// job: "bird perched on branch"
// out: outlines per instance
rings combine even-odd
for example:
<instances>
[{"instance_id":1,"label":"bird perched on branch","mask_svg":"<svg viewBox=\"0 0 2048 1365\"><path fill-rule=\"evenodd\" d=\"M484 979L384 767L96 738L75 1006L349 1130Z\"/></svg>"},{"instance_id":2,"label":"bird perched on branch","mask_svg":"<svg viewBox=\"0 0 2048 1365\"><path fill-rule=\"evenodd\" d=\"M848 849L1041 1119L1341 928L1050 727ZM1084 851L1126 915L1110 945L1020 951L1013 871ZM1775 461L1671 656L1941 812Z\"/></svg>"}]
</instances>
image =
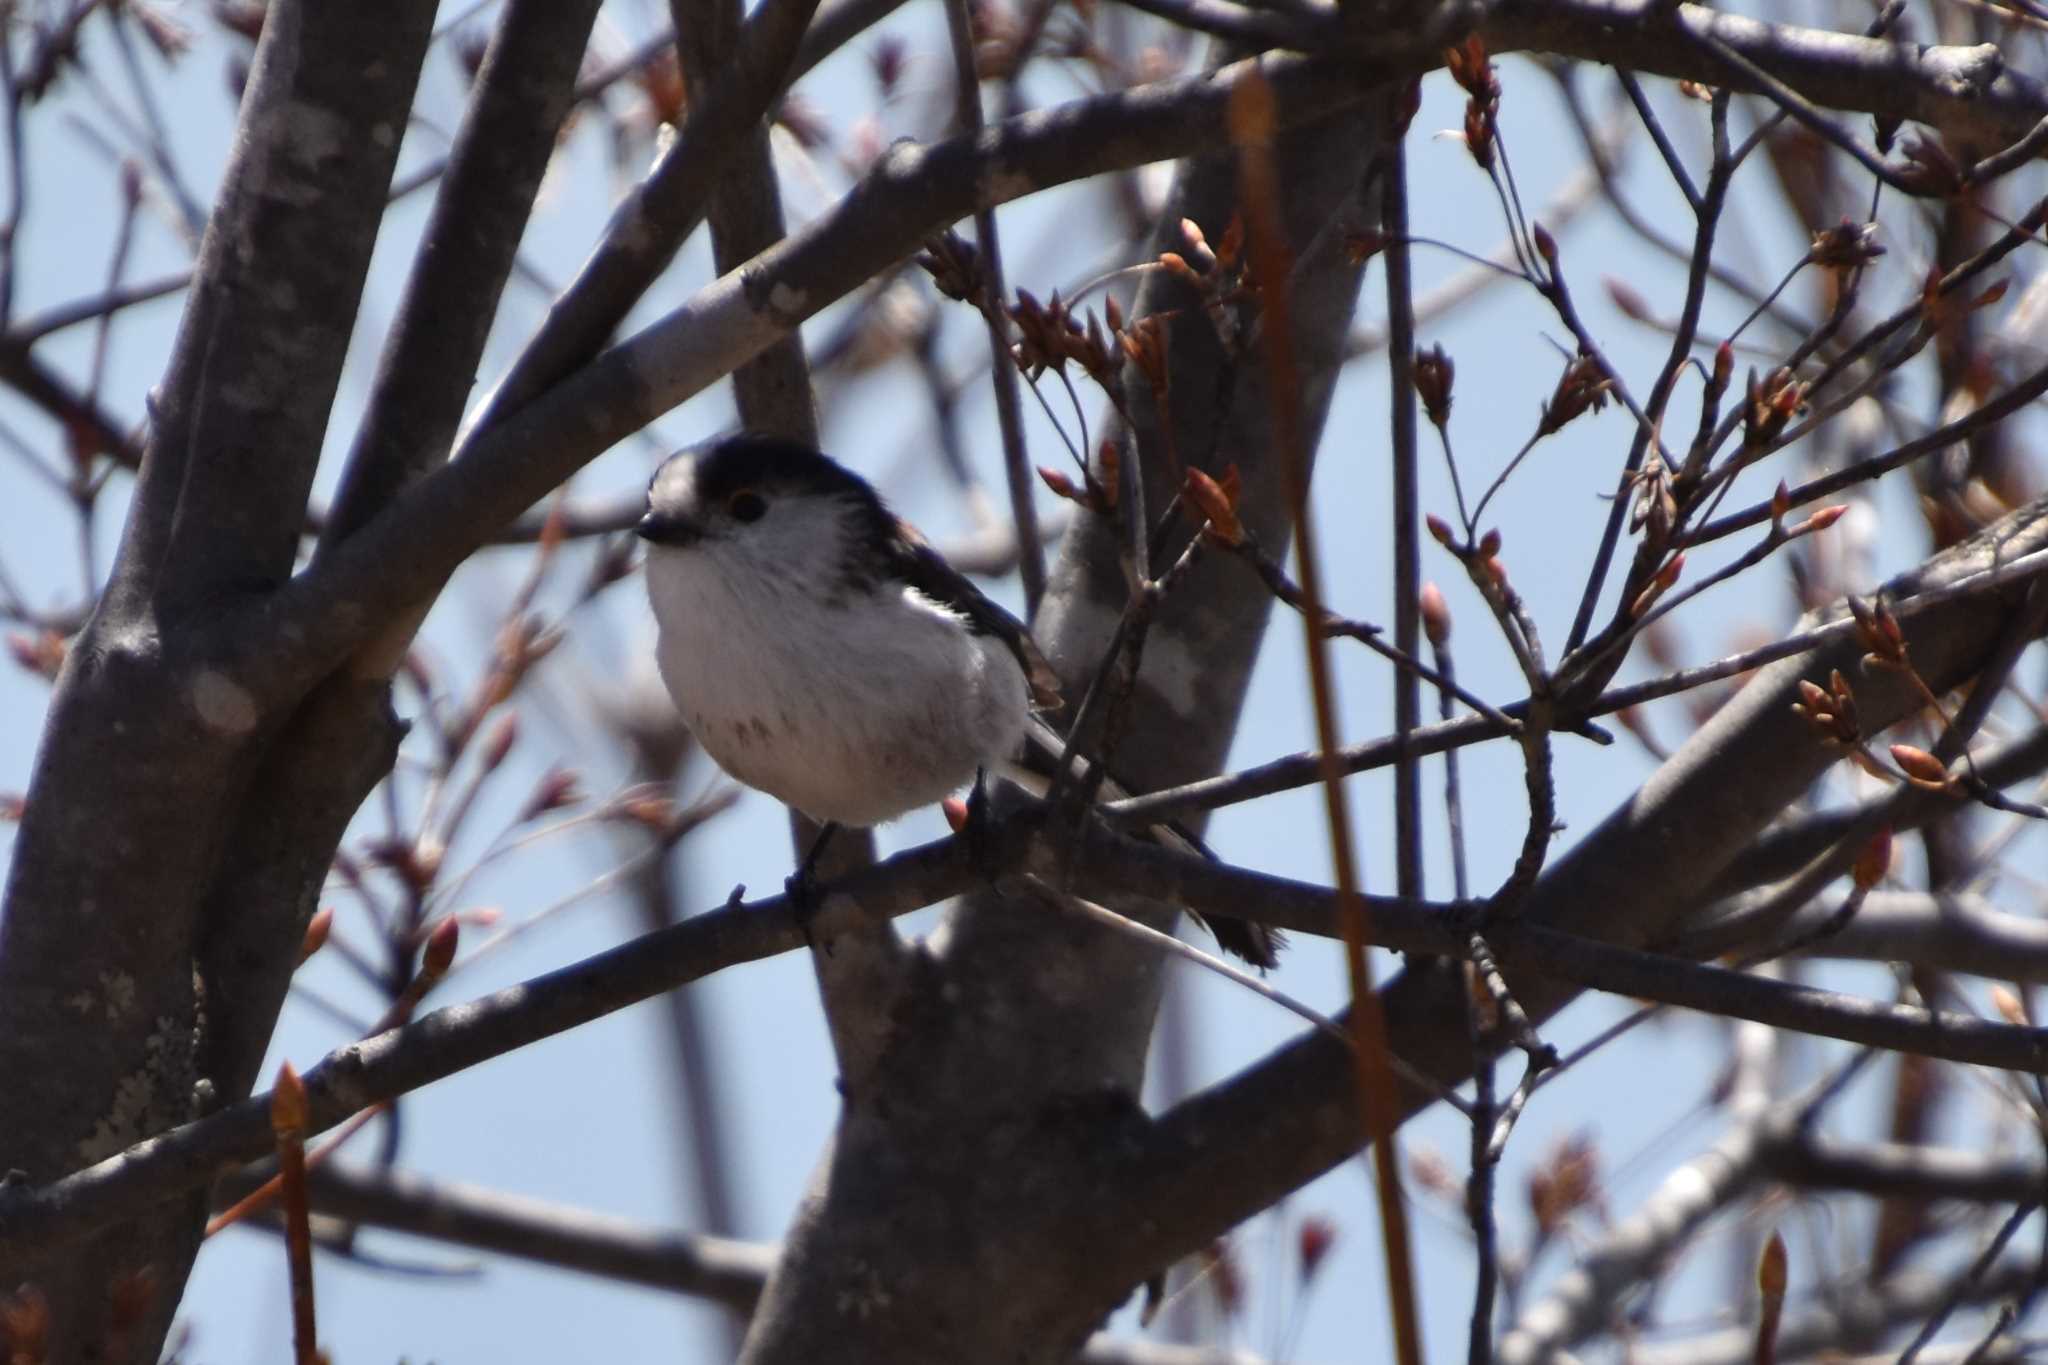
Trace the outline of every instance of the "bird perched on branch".
<instances>
[{"instance_id":1,"label":"bird perched on branch","mask_svg":"<svg viewBox=\"0 0 2048 1365\"><path fill-rule=\"evenodd\" d=\"M657 664L675 704L703 749L729 774L831 827L876 825L962 789L988 769L1011 774L1029 731L1050 732L1031 712L1059 705L1058 680L1022 623L991 601L891 512L866 480L803 443L744 432L675 454L655 472L637 532L649 545L645 578L658 627ZM1272 935L1262 927L1233 921L1215 926L1222 945L1262 966L1273 962Z\"/></svg>"}]
</instances>

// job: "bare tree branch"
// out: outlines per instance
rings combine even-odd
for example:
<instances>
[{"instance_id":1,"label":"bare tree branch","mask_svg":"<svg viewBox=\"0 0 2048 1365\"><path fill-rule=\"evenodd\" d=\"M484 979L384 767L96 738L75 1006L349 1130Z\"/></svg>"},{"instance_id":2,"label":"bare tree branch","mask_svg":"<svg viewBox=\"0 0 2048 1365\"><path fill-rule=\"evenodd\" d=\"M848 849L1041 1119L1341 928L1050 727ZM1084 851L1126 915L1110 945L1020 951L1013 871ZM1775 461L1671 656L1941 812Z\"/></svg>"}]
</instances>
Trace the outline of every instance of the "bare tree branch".
<instances>
[{"instance_id":1,"label":"bare tree branch","mask_svg":"<svg viewBox=\"0 0 2048 1365\"><path fill-rule=\"evenodd\" d=\"M1770 666L1720 709L1642 789L1544 873L1516 919L1622 947L1656 940L1698 907L1698 892L1773 818L1837 759L1791 709L1800 678L1834 668L1863 672L1856 689L1862 722L1872 734L1920 707L1919 694L1895 675L1860 670L1861 645L1852 640ZM1292 1044L1233 1079L1191 1099L1158 1123L1152 1156L1133 1179L1160 1194L1159 1242L1168 1248L1196 1245L1356 1150L1354 1098L1345 1082L1351 1064L1339 1046L1318 1035ZM1464 1025L1465 987L1455 974L1411 968L1382 992L1398 1055L1441 1083L1468 1075L1473 1058ZM1931 686L1947 689L1970 676L2005 633L2009 608L1989 602L1918 617L1906 630L1912 657ZM2048 540L2048 520L2039 504L2019 511L1887 586L1891 597L1954 582ZM1552 977L1515 972L1509 984L1532 1020L1541 1022L1577 993ZM1418 1109L1432 1099L1417 1091L1409 1102Z\"/></svg>"},{"instance_id":2,"label":"bare tree branch","mask_svg":"<svg viewBox=\"0 0 2048 1365\"><path fill-rule=\"evenodd\" d=\"M301 689L360 644L370 621L387 620L433 595L461 560L597 453L749 359L802 321L914 249L932 229L980 202L997 202L1113 168L1140 164L1219 141L1234 74L1227 69L1006 119L977 140L892 148L862 185L831 210L529 404L513 419L479 432L457 460L427 476L396 506L253 610L253 619L220 622L231 674L258 697ZM1261 65L1274 86L1280 127L1290 127L1354 103L1360 96L1359 73L1270 58ZM232 642L256 639L292 641L298 646L247 657Z\"/></svg>"},{"instance_id":3,"label":"bare tree branch","mask_svg":"<svg viewBox=\"0 0 2048 1365\"><path fill-rule=\"evenodd\" d=\"M1898 1144L1846 1144L1808 1132L1770 1133L1760 1155L1764 1170L1770 1177L1807 1190L1849 1190L1878 1195L2018 1204L2039 1198L2048 1184L2048 1168L2038 1159L1990 1156L1980 1152Z\"/></svg>"}]
</instances>

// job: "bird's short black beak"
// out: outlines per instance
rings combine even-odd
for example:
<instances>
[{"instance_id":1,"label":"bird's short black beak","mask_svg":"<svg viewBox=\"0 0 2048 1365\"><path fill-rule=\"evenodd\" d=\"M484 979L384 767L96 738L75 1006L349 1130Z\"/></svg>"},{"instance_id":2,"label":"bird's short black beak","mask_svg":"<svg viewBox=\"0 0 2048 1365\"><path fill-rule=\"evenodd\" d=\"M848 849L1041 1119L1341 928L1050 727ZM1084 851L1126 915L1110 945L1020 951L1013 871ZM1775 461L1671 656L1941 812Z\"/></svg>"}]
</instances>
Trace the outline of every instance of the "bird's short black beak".
<instances>
[{"instance_id":1,"label":"bird's short black beak","mask_svg":"<svg viewBox=\"0 0 2048 1365\"><path fill-rule=\"evenodd\" d=\"M654 544L669 546L687 546L701 538L702 530L695 522L687 518L663 513L649 509L636 524L635 531L639 537Z\"/></svg>"}]
</instances>

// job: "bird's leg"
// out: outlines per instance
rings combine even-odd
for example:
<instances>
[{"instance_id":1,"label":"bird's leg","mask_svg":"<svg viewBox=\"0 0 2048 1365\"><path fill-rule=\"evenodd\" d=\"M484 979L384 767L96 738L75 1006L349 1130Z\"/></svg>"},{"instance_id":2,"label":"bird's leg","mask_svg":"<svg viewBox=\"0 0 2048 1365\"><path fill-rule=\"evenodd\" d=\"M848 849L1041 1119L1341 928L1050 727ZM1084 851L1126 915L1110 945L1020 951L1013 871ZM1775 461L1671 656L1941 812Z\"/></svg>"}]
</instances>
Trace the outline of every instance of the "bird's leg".
<instances>
[{"instance_id":1,"label":"bird's leg","mask_svg":"<svg viewBox=\"0 0 2048 1365\"><path fill-rule=\"evenodd\" d=\"M826 821L821 824L807 851L795 871L785 882L785 892L790 897L793 910L808 946L815 949L817 945L812 938L810 925L821 907L816 896L815 869L832 837L839 829L838 822Z\"/></svg>"},{"instance_id":2,"label":"bird's leg","mask_svg":"<svg viewBox=\"0 0 2048 1365\"><path fill-rule=\"evenodd\" d=\"M978 766L966 800L966 817L960 831L971 861L984 880L993 883L996 873L993 815L986 768Z\"/></svg>"}]
</instances>

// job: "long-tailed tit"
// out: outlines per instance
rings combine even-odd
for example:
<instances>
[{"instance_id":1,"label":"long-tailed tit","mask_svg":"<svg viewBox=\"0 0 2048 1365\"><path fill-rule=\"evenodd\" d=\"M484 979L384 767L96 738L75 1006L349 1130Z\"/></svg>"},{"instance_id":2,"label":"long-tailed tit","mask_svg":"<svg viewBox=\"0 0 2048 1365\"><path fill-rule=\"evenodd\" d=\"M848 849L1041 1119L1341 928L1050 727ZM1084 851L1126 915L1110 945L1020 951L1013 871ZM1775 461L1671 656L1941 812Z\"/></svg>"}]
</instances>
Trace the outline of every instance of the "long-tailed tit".
<instances>
[{"instance_id":1,"label":"long-tailed tit","mask_svg":"<svg viewBox=\"0 0 2048 1365\"><path fill-rule=\"evenodd\" d=\"M658 627L657 662L667 688L699 744L727 773L826 824L873 826L961 790L984 768L1010 772L1038 708L1058 705L1057 679L1020 622L986 597L891 512L866 480L802 443L742 433L673 455L654 475L637 533L649 543L645 578ZM1217 926L1222 944L1262 965L1271 964L1272 942L1257 925Z\"/></svg>"}]
</instances>

